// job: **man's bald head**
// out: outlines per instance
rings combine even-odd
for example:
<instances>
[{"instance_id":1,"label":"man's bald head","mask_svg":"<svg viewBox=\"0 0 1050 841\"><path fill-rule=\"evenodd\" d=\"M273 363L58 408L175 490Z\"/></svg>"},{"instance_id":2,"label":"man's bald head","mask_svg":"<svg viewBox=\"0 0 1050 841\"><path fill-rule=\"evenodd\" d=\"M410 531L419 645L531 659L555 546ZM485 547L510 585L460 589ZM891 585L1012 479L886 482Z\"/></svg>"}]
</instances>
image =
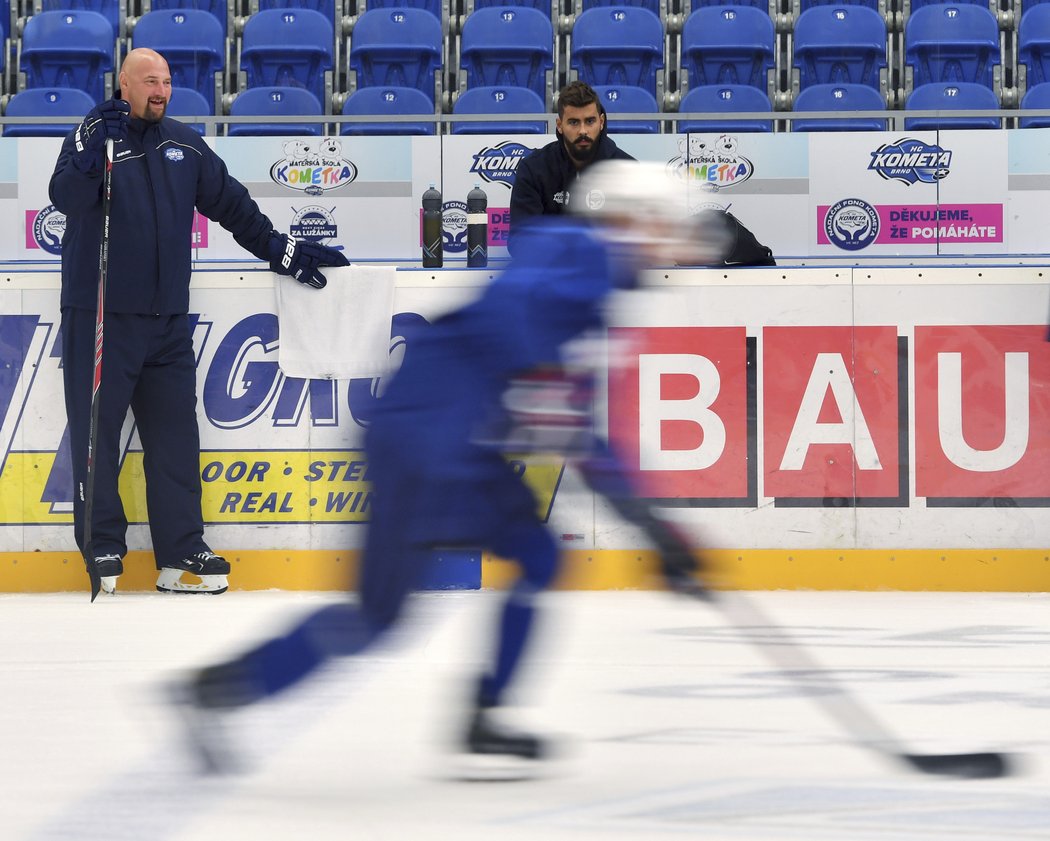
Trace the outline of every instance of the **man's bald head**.
<instances>
[{"instance_id":1,"label":"man's bald head","mask_svg":"<svg viewBox=\"0 0 1050 841\"><path fill-rule=\"evenodd\" d=\"M167 61L157 52L148 48L136 48L129 52L122 64L119 75L119 85L123 99L129 103L131 116L151 122L158 122L164 115L171 96L171 76Z\"/></svg>"}]
</instances>

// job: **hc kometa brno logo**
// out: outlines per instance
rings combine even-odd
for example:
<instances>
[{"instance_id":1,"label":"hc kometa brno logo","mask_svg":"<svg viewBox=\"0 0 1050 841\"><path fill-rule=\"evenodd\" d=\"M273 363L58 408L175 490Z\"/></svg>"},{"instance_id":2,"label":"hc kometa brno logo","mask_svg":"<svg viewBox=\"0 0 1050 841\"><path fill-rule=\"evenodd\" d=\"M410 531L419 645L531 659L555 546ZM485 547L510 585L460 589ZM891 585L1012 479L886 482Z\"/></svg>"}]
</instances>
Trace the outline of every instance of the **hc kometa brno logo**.
<instances>
[{"instance_id":1,"label":"hc kometa brno logo","mask_svg":"<svg viewBox=\"0 0 1050 841\"><path fill-rule=\"evenodd\" d=\"M943 179L949 174L952 156L952 152L934 144L929 144L914 138L904 138L891 143L882 145L871 153L868 169L876 171L882 178L889 180L898 180L909 186L917 182L934 183Z\"/></svg>"},{"instance_id":2,"label":"hc kometa brno logo","mask_svg":"<svg viewBox=\"0 0 1050 841\"><path fill-rule=\"evenodd\" d=\"M477 175L487 182L503 184L509 188L513 185L517 167L521 159L535 150L516 141L503 141L496 145L485 148L473 156L474 160L471 166L470 172Z\"/></svg>"},{"instance_id":3,"label":"hc kometa brno logo","mask_svg":"<svg viewBox=\"0 0 1050 841\"><path fill-rule=\"evenodd\" d=\"M824 219L824 231L830 242L842 249L852 251L863 249L876 240L881 225L877 210L864 200L856 198L848 198L839 201L829 208Z\"/></svg>"}]
</instances>

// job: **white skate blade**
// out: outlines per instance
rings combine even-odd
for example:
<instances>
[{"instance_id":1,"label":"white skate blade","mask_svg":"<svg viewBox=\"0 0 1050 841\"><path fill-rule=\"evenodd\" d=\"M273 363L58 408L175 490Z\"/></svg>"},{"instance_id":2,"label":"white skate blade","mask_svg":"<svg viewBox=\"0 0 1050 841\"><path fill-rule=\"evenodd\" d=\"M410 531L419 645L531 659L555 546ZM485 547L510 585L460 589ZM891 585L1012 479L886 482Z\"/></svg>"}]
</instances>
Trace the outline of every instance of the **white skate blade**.
<instances>
[{"instance_id":1,"label":"white skate blade","mask_svg":"<svg viewBox=\"0 0 1050 841\"><path fill-rule=\"evenodd\" d=\"M109 594L114 594L116 591L117 581L119 576L104 576L100 578L102 592Z\"/></svg>"},{"instance_id":2,"label":"white skate blade","mask_svg":"<svg viewBox=\"0 0 1050 841\"><path fill-rule=\"evenodd\" d=\"M228 588L228 580L226 575L204 575L199 577L198 583L193 582L196 576L180 569L164 568L160 571L155 589L161 592L174 593L191 593L220 594L226 592ZM188 576L190 581L183 581L183 576Z\"/></svg>"}]
</instances>

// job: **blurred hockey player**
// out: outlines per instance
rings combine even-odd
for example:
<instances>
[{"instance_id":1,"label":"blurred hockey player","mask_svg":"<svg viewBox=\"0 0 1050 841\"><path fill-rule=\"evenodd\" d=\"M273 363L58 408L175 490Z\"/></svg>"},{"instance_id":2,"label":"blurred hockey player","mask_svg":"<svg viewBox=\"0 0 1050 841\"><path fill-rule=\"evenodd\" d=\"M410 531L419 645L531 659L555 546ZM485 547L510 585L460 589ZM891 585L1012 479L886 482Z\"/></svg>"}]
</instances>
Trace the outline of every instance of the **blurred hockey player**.
<instances>
[{"instance_id":1,"label":"blurred hockey player","mask_svg":"<svg viewBox=\"0 0 1050 841\"><path fill-rule=\"evenodd\" d=\"M690 263L721 260L722 239L698 237L695 220L686 220L684 188L665 177L662 167L618 160L595 165L573 195L577 214L545 220L521 236L513 263L472 303L441 318L420 331L377 408L365 438L374 503L360 571L357 599L316 611L288 631L229 661L205 668L180 687L180 701L196 745L211 770L225 771L228 757L211 735L219 714L273 696L302 680L328 659L362 653L393 626L438 546L476 546L517 563L521 574L502 600L493 662L477 683L462 745L469 754L537 759L545 755L545 742L534 735L504 730L496 713L519 666L535 618L537 595L551 584L559 571L559 550L538 516L536 498L507 460L507 452L550 450L572 460L592 488L607 497L622 516L643 530L660 552L663 574L670 589L705 596L697 560L686 539L633 494L629 473L591 430L587 378L568 370L562 358L568 342L603 326L605 300L616 290L634 288L646 266L672 265L684 255Z\"/></svg>"}]
</instances>

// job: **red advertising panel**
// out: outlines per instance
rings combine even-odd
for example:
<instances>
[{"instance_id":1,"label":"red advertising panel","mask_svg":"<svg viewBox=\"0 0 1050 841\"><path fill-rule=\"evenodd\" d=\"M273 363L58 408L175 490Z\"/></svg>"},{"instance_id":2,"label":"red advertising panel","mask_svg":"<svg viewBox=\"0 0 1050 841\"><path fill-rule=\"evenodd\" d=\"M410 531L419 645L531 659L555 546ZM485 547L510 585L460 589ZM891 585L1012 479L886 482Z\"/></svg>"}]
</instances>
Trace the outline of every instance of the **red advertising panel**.
<instances>
[{"instance_id":1,"label":"red advertising panel","mask_svg":"<svg viewBox=\"0 0 1050 841\"><path fill-rule=\"evenodd\" d=\"M965 504L987 499L1022 499L1050 503L1050 352L1045 325L979 326L916 326L915 331L915 409L916 493L932 504Z\"/></svg>"},{"instance_id":2,"label":"red advertising panel","mask_svg":"<svg viewBox=\"0 0 1050 841\"><path fill-rule=\"evenodd\" d=\"M609 335L623 365L610 368L609 391L609 436L630 467L640 471L643 494L654 498L723 501L738 500L743 504L754 504L754 433L748 422L749 395L753 406L753 366L748 368L748 341L743 327L692 327L684 328L614 328Z\"/></svg>"},{"instance_id":3,"label":"red advertising panel","mask_svg":"<svg viewBox=\"0 0 1050 841\"><path fill-rule=\"evenodd\" d=\"M849 504L854 500L899 499L906 491L901 482L907 473L901 459L902 390L896 327L768 327L763 330L763 402L765 495L781 500L828 501Z\"/></svg>"}]
</instances>

